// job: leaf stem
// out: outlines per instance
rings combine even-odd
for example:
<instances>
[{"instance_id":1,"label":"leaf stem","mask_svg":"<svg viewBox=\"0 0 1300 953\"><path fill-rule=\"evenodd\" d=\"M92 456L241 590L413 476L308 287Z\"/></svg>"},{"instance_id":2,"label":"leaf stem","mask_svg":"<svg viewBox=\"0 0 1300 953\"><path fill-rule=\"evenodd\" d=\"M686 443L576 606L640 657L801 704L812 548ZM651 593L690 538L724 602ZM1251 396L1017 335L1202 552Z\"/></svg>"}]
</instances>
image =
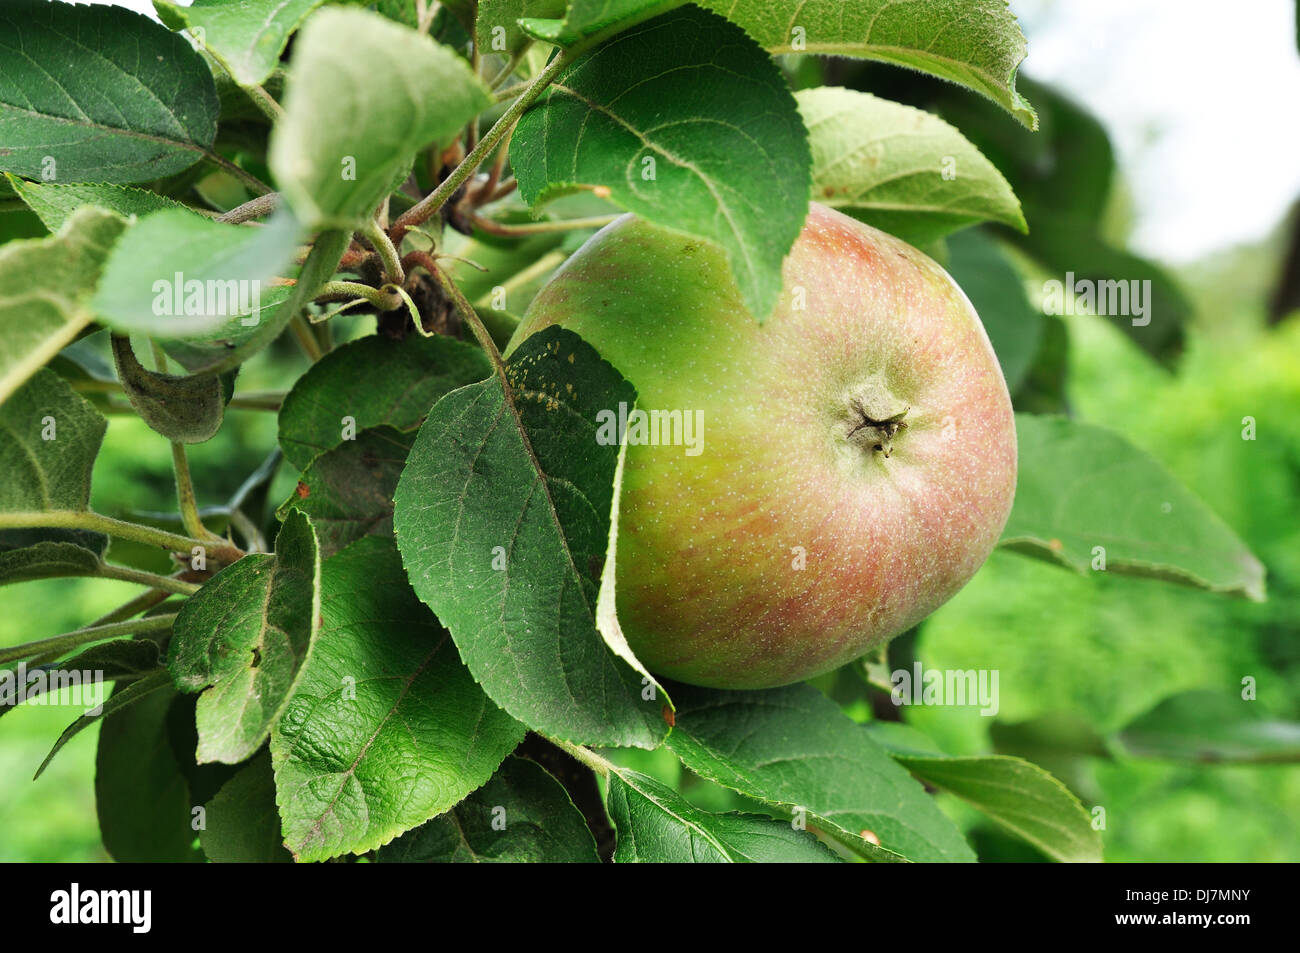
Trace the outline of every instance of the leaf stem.
<instances>
[{"instance_id":1,"label":"leaf stem","mask_svg":"<svg viewBox=\"0 0 1300 953\"><path fill-rule=\"evenodd\" d=\"M228 408L278 411L287 393L282 391L252 391L232 397L227 406ZM73 389L80 393L122 394L123 390L120 382L107 380L90 379L72 382ZM123 408L129 412L131 408Z\"/></svg>"},{"instance_id":2,"label":"leaf stem","mask_svg":"<svg viewBox=\"0 0 1300 953\"><path fill-rule=\"evenodd\" d=\"M471 304L442 268L434 268L433 275L469 326L480 345L487 354L500 380L509 400L509 384L504 361L496 344Z\"/></svg>"},{"instance_id":3,"label":"leaf stem","mask_svg":"<svg viewBox=\"0 0 1300 953\"><path fill-rule=\"evenodd\" d=\"M204 152L206 158L231 175L239 179L260 195L272 193L272 189L255 176L214 151L208 150Z\"/></svg>"},{"instance_id":4,"label":"leaf stem","mask_svg":"<svg viewBox=\"0 0 1300 953\"><path fill-rule=\"evenodd\" d=\"M242 534L248 546L252 547L254 551L262 552L267 551L268 547L262 533L247 515L241 509L229 509L228 514L230 524Z\"/></svg>"},{"instance_id":5,"label":"leaf stem","mask_svg":"<svg viewBox=\"0 0 1300 953\"><path fill-rule=\"evenodd\" d=\"M360 231L380 256L383 263L386 277L391 283L401 286L405 281L405 275L394 241L390 240L389 236L375 221L369 221Z\"/></svg>"},{"instance_id":6,"label":"leaf stem","mask_svg":"<svg viewBox=\"0 0 1300 953\"><path fill-rule=\"evenodd\" d=\"M203 525L199 512L187 456L184 444L178 441L171 442L173 466L179 510L185 532L196 539L211 540L219 539Z\"/></svg>"},{"instance_id":7,"label":"leaf stem","mask_svg":"<svg viewBox=\"0 0 1300 953\"><path fill-rule=\"evenodd\" d=\"M244 91L252 101L273 123L277 123L284 118L284 110L280 105L261 84L256 85L243 87Z\"/></svg>"},{"instance_id":8,"label":"leaf stem","mask_svg":"<svg viewBox=\"0 0 1300 953\"><path fill-rule=\"evenodd\" d=\"M499 87L514 73L525 54L532 44L531 39L513 54L497 75L488 82L489 89L495 90Z\"/></svg>"},{"instance_id":9,"label":"leaf stem","mask_svg":"<svg viewBox=\"0 0 1300 953\"><path fill-rule=\"evenodd\" d=\"M227 406L229 408L263 410L278 412L287 394L282 391L255 391L232 397Z\"/></svg>"},{"instance_id":10,"label":"leaf stem","mask_svg":"<svg viewBox=\"0 0 1300 953\"><path fill-rule=\"evenodd\" d=\"M495 98L498 103L513 98L522 94L528 87L530 81L523 81L502 89L495 91Z\"/></svg>"},{"instance_id":11,"label":"leaf stem","mask_svg":"<svg viewBox=\"0 0 1300 953\"><path fill-rule=\"evenodd\" d=\"M516 273L501 283L499 287L505 291L507 295L514 289L526 284L535 278L557 267L564 262L567 256L566 252L561 249L555 249L540 257L532 264ZM478 304L486 307L491 306L484 298L480 298Z\"/></svg>"},{"instance_id":12,"label":"leaf stem","mask_svg":"<svg viewBox=\"0 0 1300 953\"><path fill-rule=\"evenodd\" d=\"M194 546L204 546L209 545L201 540L169 532L149 526L120 520L89 510L56 510L52 511L0 513L0 529L23 528L60 528L89 530L120 538L158 547L174 552L190 552Z\"/></svg>"},{"instance_id":13,"label":"leaf stem","mask_svg":"<svg viewBox=\"0 0 1300 953\"><path fill-rule=\"evenodd\" d=\"M323 353L309 323L303 314L299 312L291 319L290 328L295 338L310 361L314 363L323 357Z\"/></svg>"},{"instance_id":14,"label":"leaf stem","mask_svg":"<svg viewBox=\"0 0 1300 953\"><path fill-rule=\"evenodd\" d=\"M315 299L364 299L378 309L384 311L396 310L402 303L400 299L394 300L397 296L363 283L347 281L329 281L322 285Z\"/></svg>"},{"instance_id":15,"label":"leaf stem","mask_svg":"<svg viewBox=\"0 0 1300 953\"><path fill-rule=\"evenodd\" d=\"M246 86L239 82L225 57L209 48L205 47L206 54L215 61L232 81L240 87L258 109L274 123L280 121L284 115L283 109L262 85L257 84Z\"/></svg>"},{"instance_id":16,"label":"leaf stem","mask_svg":"<svg viewBox=\"0 0 1300 953\"><path fill-rule=\"evenodd\" d=\"M87 627L49 638L26 643L0 650L0 665L40 655L56 653L61 654L84 644L124 635L130 635L169 629L176 617L174 613Z\"/></svg>"},{"instance_id":17,"label":"leaf stem","mask_svg":"<svg viewBox=\"0 0 1300 953\"><path fill-rule=\"evenodd\" d=\"M461 185L469 178L543 91L574 59L573 50L558 54L545 69L534 78L473 149L435 190L398 218L390 232L394 244L398 243L410 227L421 224L436 214Z\"/></svg>"},{"instance_id":18,"label":"leaf stem","mask_svg":"<svg viewBox=\"0 0 1300 953\"><path fill-rule=\"evenodd\" d=\"M509 195L517 189L518 185L517 181L514 177L510 177L501 183L483 204L486 204L497 201Z\"/></svg>"},{"instance_id":19,"label":"leaf stem","mask_svg":"<svg viewBox=\"0 0 1300 953\"><path fill-rule=\"evenodd\" d=\"M157 588L151 588L118 607L95 620L87 628L94 627L128 620L168 599L173 593Z\"/></svg>"},{"instance_id":20,"label":"leaf stem","mask_svg":"<svg viewBox=\"0 0 1300 953\"><path fill-rule=\"evenodd\" d=\"M106 578L140 584L170 594L193 595L201 586L175 578L127 567L104 563L100 569L99 575Z\"/></svg>"},{"instance_id":21,"label":"leaf stem","mask_svg":"<svg viewBox=\"0 0 1300 953\"><path fill-rule=\"evenodd\" d=\"M171 448L175 483L177 492L178 508L184 530L195 538L202 540L216 540L220 539L205 528L200 517L184 444L179 441L171 441ZM167 356L162 346L156 339L151 339L150 343L156 371L160 373L166 373L168 369Z\"/></svg>"},{"instance_id":22,"label":"leaf stem","mask_svg":"<svg viewBox=\"0 0 1300 953\"><path fill-rule=\"evenodd\" d=\"M497 152L495 160L483 185L475 193L473 203L474 207L479 207L491 201L493 196L500 181L508 158L510 137L513 133L513 128L503 140Z\"/></svg>"},{"instance_id":23,"label":"leaf stem","mask_svg":"<svg viewBox=\"0 0 1300 953\"><path fill-rule=\"evenodd\" d=\"M603 778L608 778L611 772L616 771L616 766L611 762L587 748L548 736L547 740L567 753Z\"/></svg>"},{"instance_id":24,"label":"leaf stem","mask_svg":"<svg viewBox=\"0 0 1300 953\"><path fill-rule=\"evenodd\" d=\"M614 215L563 220L548 220L514 225L498 222L485 216L476 214L471 218L475 225L490 234L509 237L523 237L535 234L592 228L600 228L614 221L618 216Z\"/></svg>"}]
</instances>

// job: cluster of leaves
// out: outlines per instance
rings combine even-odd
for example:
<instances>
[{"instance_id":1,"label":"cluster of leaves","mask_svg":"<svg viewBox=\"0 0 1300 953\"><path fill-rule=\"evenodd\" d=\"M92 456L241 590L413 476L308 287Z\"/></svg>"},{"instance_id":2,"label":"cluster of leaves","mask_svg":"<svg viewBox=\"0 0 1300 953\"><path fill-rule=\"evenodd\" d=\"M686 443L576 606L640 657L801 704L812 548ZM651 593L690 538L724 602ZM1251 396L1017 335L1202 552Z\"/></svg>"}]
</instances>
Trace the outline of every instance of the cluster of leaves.
<instances>
[{"instance_id":1,"label":"cluster of leaves","mask_svg":"<svg viewBox=\"0 0 1300 953\"><path fill-rule=\"evenodd\" d=\"M632 385L573 333L553 329L500 356L529 292L616 209L719 245L756 321L771 311L810 196L923 245L982 221L1024 231L1027 217L1002 171L958 130L933 114L847 87L792 89L786 71L825 53L905 66L968 87L1032 130L1039 120L1015 86L1025 42L1003 1L707 0L496 0L325 5L321 0L155 2L162 24L121 9L18 0L0 10L0 166L9 242L0 249L0 583L80 574L138 582L142 595L79 631L0 651L0 663L101 671L117 685L102 714L95 784L104 843L118 860L600 860L595 833L612 824L614 860L972 860L975 854L924 788L949 790L1056 860L1099 859L1100 840L1078 800L1041 768L1015 757L949 758L864 729L811 685L732 693L658 684L622 640L614 599L620 452L592 439L597 409L636 400ZM1020 414L1021 486L1004 544L1087 572L1096 541L1105 540L1110 569L1259 597L1263 571L1233 534L1152 460L1110 432L1061 418ZM109 412L131 410L172 445L181 523L165 528L92 511L89 480ZM981 310L1013 390L1034 373L1041 328L997 242L968 230L950 243L952 269ZM211 438L231 406L278 409L279 449L224 508L199 511L184 447ZM709 813L617 756L630 749L668 749L690 772L741 794L750 811ZM240 394L239 368L282 336L294 338L314 363L283 396ZM301 474L267 531L258 505L281 456ZM376 333L334 347L331 322L344 312L375 314ZM174 572L158 572L109 539L171 553ZM595 809L554 757L600 778ZM87 347L107 333L115 374L86 360ZM228 290L222 304L190 299L190 285ZM94 720L77 720L54 749Z\"/></svg>"}]
</instances>

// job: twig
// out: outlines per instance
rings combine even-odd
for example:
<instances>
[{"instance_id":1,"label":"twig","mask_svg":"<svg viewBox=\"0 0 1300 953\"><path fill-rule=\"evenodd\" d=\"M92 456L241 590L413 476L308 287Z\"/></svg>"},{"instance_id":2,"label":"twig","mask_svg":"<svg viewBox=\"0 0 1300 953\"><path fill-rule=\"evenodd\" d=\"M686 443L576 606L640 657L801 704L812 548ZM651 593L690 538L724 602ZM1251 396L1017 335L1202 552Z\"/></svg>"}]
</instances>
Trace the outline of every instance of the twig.
<instances>
[{"instance_id":1,"label":"twig","mask_svg":"<svg viewBox=\"0 0 1300 953\"><path fill-rule=\"evenodd\" d=\"M120 520L88 510L58 510L52 511L0 513L0 529L23 528L59 528L88 530L163 548L169 551L189 553L193 547L207 545L204 541L172 533L152 527Z\"/></svg>"},{"instance_id":2,"label":"twig","mask_svg":"<svg viewBox=\"0 0 1300 953\"><path fill-rule=\"evenodd\" d=\"M258 108L274 123L281 121L284 116L284 110L261 84L243 87L244 91Z\"/></svg>"},{"instance_id":3,"label":"twig","mask_svg":"<svg viewBox=\"0 0 1300 953\"><path fill-rule=\"evenodd\" d=\"M172 625L177 614L167 614L83 628L56 636L19 645L0 650L0 664L17 661L39 655L61 654L86 643L100 641L118 636L165 630Z\"/></svg>"},{"instance_id":4,"label":"twig","mask_svg":"<svg viewBox=\"0 0 1300 953\"><path fill-rule=\"evenodd\" d=\"M472 218L473 223L484 231L494 235L510 237L522 237L542 233L604 227L619 217L615 215L564 220L550 220L514 225L501 223L476 213Z\"/></svg>"},{"instance_id":5,"label":"twig","mask_svg":"<svg viewBox=\"0 0 1300 953\"><path fill-rule=\"evenodd\" d=\"M101 565L99 575L106 578L135 583L171 594L191 595L199 589L198 585L170 576L165 576L141 570L106 563Z\"/></svg>"},{"instance_id":6,"label":"twig","mask_svg":"<svg viewBox=\"0 0 1300 953\"><path fill-rule=\"evenodd\" d=\"M87 628L94 627L127 620L159 604L169 598L173 593L160 589L150 589L93 621Z\"/></svg>"},{"instance_id":7,"label":"twig","mask_svg":"<svg viewBox=\"0 0 1300 953\"><path fill-rule=\"evenodd\" d=\"M548 66L537 76L483 137L477 145L437 187L434 191L398 218L389 232L394 244L399 244L409 227L421 224L431 218L475 171L543 91L572 61L573 53L569 51L556 56Z\"/></svg>"},{"instance_id":8,"label":"twig","mask_svg":"<svg viewBox=\"0 0 1300 953\"><path fill-rule=\"evenodd\" d=\"M271 192L264 195L260 195L216 217L216 221L231 224L239 224L268 215L278 207L281 201L281 195L277 192Z\"/></svg>"}]
</instances>

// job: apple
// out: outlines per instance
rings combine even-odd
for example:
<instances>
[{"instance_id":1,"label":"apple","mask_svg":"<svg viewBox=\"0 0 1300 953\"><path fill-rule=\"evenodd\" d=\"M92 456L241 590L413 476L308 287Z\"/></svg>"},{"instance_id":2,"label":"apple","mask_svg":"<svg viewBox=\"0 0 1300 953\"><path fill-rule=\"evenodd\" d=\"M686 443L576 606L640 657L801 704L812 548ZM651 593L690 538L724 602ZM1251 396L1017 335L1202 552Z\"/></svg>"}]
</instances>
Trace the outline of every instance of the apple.
<instances>
[{"instance_id":1,"label":"apple","mask_svg":"<svg viewBox=\"0 0 1300 953\"><path fill-rule=\"evenodd\" d=\"M619 516L616 605L629 645L651 671L688 683L723 688L767 688L807 679L851 661L923 619L955 594L987 559L1008 517L1015 489L1016 445L1011 401L994 352L972 304L939 264L905 242L815 203L783 269L783 290L773 313L761 325L744 306L719 247L624 215L592 237L534 298L511 342L512 348L529 335L556 323L578 333L638 388L637 411L659 413L654 430L625 408L627 451Z\"/></svg>"}]
</instances>

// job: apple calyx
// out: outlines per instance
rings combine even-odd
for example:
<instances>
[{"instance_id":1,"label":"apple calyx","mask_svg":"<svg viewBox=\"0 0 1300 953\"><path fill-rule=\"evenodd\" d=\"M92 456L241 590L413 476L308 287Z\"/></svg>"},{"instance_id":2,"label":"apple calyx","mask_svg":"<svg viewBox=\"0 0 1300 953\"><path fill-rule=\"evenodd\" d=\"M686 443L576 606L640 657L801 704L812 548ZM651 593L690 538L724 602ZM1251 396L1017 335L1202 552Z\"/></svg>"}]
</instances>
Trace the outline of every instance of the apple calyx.
<instances>
[{"instance_id":1,"label":"apple calyx","mask_svg":"<svg viewBox=\"0 0 1300 953\"><path fill-rule=\"evenodd\" d=\"M873 390L869 393L849 397L846 418L848 429L845 435L847 440L863 451L870 453L881 453L886 459L892 455L894 437L908 426L904 419L911 408L907 405L900 410L893 410L893 401L882 399L883 395Z\"/></svg>"}]
</instances>

